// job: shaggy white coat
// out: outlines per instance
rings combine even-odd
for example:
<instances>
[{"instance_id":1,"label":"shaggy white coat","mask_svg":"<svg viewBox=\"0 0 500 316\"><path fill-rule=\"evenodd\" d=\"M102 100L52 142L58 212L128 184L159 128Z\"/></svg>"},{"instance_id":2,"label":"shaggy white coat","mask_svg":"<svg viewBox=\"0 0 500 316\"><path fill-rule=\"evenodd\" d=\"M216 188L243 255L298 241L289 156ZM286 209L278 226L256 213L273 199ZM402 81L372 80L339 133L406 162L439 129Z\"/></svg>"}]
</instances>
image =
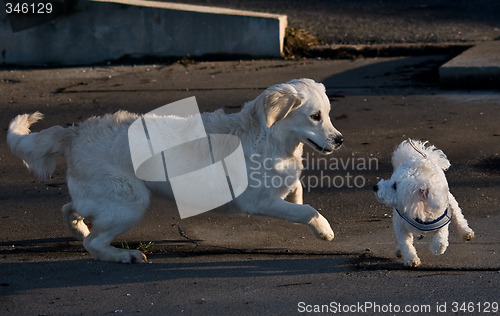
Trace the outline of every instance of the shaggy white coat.
<instances>
[{"instance_id":1,"label":"shaggy white coat","mask_svg":"<svg viewBox=\"0 0 500 316\"><path fill-rule=\"evenodd\" d=\"M61 208L65 223L74 236L83 240L83 245L95 259L127 263L147 261L145 255L137 250L118 249L109 245L113 239L136 225L142 218L150 202L151 193L173 197L170 186L160 182L149 182L138 179L134 174L127 136L128 126L140 116L123 111L101 117L93 117L76 126L66 128L55 126L36 133L30 133L29 126L42 118L41 113L19 115L10 123L7 140L12 152L21 158L34 173L41 177L50 177L56 166L56 156L64 155L67 161L67 184L72 201ZM231 204L242 212L270 216L294 222L308 224L318 237L327 240L333 240L334 234L327 220L311 206L303 205L302 188L299 178L301 172L303 144L307 144L320 153L328 154L341 145L343 140L341 133L333 127L329 116L330 104L323 85L308 79L299 79L283 84L271 86L254 100L247 103L239 113L225 114L222 110L201 114L207 133L237 135L241 141L246 161L249 178L249 187ZM189 118L166 117L155 117L170 127L178 125L178 133L189 132ZM265 180L274 177L281 178L281 186L263 185ZM84 222L84 218L93 223L90 230Z\"/></svg>"},{"instance_id":2,"label":"shaggy white coat","mask_svg":"<svg viewBox=\"0 0 500 316\"><path fill-rule=\"evenodd\" d=\"M439 218L447 208L452 215L452 220L464 240L471 240L474 236L474 232L470 229L454 196L450 193L447 180L444 172L451 166L444 152L431 145L426 146L426 142L408 140L402 142L393 153L392 160L394 171L390 179L380 181L374 188L375 194L379 201L393 208L393 225L397 241L396 255L403 257L404 265L410 267L417 267L421 263L413 243L413 233L419 234L423 233L410 224L397 213L396 209L412 219L419 219L424 222L429 222ZM439 229L432 232L435 234L430 244L430 251L437 255L444 253L448 247L449 223ZM410 141L415 145L417 149L413 148Z\"/></svg>"}]
</instances>

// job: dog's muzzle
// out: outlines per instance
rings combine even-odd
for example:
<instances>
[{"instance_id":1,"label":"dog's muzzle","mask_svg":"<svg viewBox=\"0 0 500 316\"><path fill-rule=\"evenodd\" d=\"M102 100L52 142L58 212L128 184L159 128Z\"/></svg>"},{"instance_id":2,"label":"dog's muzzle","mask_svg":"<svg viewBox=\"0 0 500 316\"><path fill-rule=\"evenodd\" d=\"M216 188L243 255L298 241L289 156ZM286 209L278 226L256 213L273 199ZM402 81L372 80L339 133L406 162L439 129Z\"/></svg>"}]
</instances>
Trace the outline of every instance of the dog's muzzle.
<instances>
[{"instance_id":1,"label":"dog's muzzle","mask_svg":"<svg viewBox=\"0 0 500 316\"><path fill-rule=\"evenodd\" d=\"M312 147L319 152L323 154L328 154L332 153L336 149L340 148L343 142L343 135L342 137L341 135L333 138L328 138L328 139L324 144L324 146L322 146L317 143L311 139L307 137L307 141L310 145Z\"/></svg>"},{"instance_id":2,"label":"dog's muzzle","mask_svg":"<svg viewBox=\"0 0 500 316\"><path fill-rule=\"evenodd\" d=\"M339 149L342 145L344 141L344 137L342 135L338 135L336 136L332 136L328 138L326 146L322 148L323 150L321 151L328 154L330 153L334 150Z\"/></svg>"},{"instance_id":3,"label":"dog's muzzle","mask_svg":"<svg viewBox=\"0 0 500 316\"><path fill-rule=\"evenodd\" d=\"M341 135L338 136L334 138L334 143L336 147L337 148L338 148L342 145L344 141L344 137Z\"/></svg>"}]
</instances>

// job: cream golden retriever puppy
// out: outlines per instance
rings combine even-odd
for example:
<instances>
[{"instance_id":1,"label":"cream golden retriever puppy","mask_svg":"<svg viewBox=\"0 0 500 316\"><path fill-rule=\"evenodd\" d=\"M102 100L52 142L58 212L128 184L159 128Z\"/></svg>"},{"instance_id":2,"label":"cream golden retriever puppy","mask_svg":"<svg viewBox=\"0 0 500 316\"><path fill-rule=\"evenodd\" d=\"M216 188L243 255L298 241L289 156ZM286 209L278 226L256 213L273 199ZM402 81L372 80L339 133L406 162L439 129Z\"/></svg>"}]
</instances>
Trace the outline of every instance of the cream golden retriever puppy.
<instances>
[{"instance_id":1,"label":"cream golden retriever puppy","mask_svg":"<svg viewBox=\"0 0 500 316\"><path fill-rule=\"evenodd\" d=\"M127 132L130 125L141 116L120 110L114 114L90 118L79 125L66 128L56 126L30 134L30 126L42 118L41 112L19 115L10 122L7 141L13 153L23 159L28 168L41 177L49 177L55 168L57 156L65 156L67 163L67 184L72 201L63 206L62 210L66 225L75 237L83 240L83 245L96 260L130 263L146 261L145 255L137 250L118 249L109 245L114 238L132 228L141 220L153 194L173 197L171 188L156 182L144 181L136 177L132 164ZM302 186L299 179L302 167L303 143L323 154L329 154L342 145L343 138L340 132L332 125L329 114L330 104L323 85L308 79L298 79L269 87L252 101L246 103L240 112L228 115L221 110L201 115L207 133L235 135L240 139L245 158L249 181L246 190L230 203L230 207L251 214L264 215L309 225L320 239L333 240L334 234L327 220L311 206L303 205ZM190 120L189 116L184 118L164 116L163 120ZM85 217L92 222L90 231L84 221ZM185 128L179 127L179 133L189 132ZM281 179L267 184L266 179Z\"/></svg>"}]
</instances>

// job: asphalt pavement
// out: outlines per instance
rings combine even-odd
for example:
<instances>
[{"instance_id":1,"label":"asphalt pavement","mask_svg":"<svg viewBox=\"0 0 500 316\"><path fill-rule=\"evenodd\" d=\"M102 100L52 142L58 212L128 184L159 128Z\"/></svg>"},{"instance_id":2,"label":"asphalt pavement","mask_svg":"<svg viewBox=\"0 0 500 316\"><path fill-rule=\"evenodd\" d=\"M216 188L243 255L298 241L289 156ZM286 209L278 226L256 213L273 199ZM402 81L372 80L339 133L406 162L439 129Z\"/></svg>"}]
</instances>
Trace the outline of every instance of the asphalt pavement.
<instances>
[{"instance_id":1,"label":"asphalt pavement","mask_svg":"<svg viewBox=\"0 0 500 316\"><path fill-rule=\"evenodd\" d=\"M0 306L2 313L16 315L95 315L112 313L141 314L291 314L309 310L316 304L329 305L330 312L342 305L361 304L355 312L371 302L386 308L429 305L434 312L445 303L448 314L453 314L454 303L473 302L475 311L497 301L500 293L499 236L500 215L499 190L499 93L489 91L471 92L439 89L436 68L450 56L358 59L354 61L324 60L267 60L155 65L26 70L6 70L1 72L1 138L5 139L8 122L17 114L39 110L47 117L33 127L34 131L56 124L67 126L92 116L123 109L143 113L184 97L195 96L202 112L223 107L228 112L236 111L270 85L306 76L325 83L333 107L331 114L334 124L345 135L345 145L326 160L306 149L305 202L320 210L332 225L337 237L331 242L316 240L306 226L263 217L209 212L196 217L180 220L173 201L155 200L142 224L116 240L116 246L134 247L152 242L147 254L151 264L129 265L93 261L78 241L73 241L64 230L59 208L69 200L63 160L51 181L41 181L29 174L21 162L10 153L4 141L0 145L1 172L0 247ZM447 174L451 189L476 235L472 241L463 243L452 227L449 248L443 256L432 256L427 249L428 236L422 236L416 243L423 265L417 269L408 271L394 255L395 241L391 221L391 210L376 201L370 188L380 179L391 176L390 155L395 146L407 137L428 140L447 154L453 165ZM313 182L323 177L331 180L320 184Z\"/></svg>"},{"instance_id":2,"label":"asphalt pavement","mask_svg":"<svg viewBox=\"0 0 500 316\"><path fill-rule=\"evenodd\" d=\"M317 312L388 315L413 313L417 315L465 315L498 313L500 272L500 156L500 93L496 90L453 90L440 88L438 67L455 57L450 54L424 56L381 58L223 61L219 62L194 62L190 60L168 64L49 69L4 69L0 71L0 138L5 140L8 123L17 114L41 111L46 118L32 127L33 132L54 125L69 126L89 117L122 110L145 113L171 102L195 95L201 112L220 108L234 113L270 85L304 77L323 82L332 103L331 121L345 136L344 146L330 156L320 156L307 148L305 154L304 201L318 209L329 220L336 235L332 242L317 240L306 226L265 217L211 212L180 220L174 201L154 199L143 223L115 240L114 245L133 248L146 245L149 264L120 264L94 261L79 242L70 238L62 223L60 209L69 199L62 158L52 179L45 181L35 178L8 149L4 140L0 142L0 315L104 315L109 314L184 315L285 315ZM370 188L380 180L391 175L390 156L395 146L408 137L427 140L445 152L452 163L447 175L450 187L476 236L471 242L461 242L455 228L450 227L450 246L444 255L434 256L428 250L429 235L418 236L415 244L423 266L408 270L394 254L396 241L392 228L391 209L377 202ZM284 7L294 17L318 26L333 37L343 24L358 35L344 38L340 43L399 43L393 33L385 31L387 26L429 21L426 29L413 33L405 27L400 28L399 38L414 36L412 42L420 42L437 25L435 42L446 42L462 35L468 41L494 40L498 31L491 15L498 8L495 1L456 2L457 15L448 2L431 1L417 4L377 2L363 10L356 19L355 1L333 10L329 1L318 1L303 10L295 1ZM321 22L343 13L345 18L338 28L326 28ZM237 8L250 9L244 5L265 6L261 1L240 1ZM375 18L387 8L386 24ZM265 2L275 13L281 2ZM367 36L370 23L375 23L372 29L378 40ZM459 25L461 30L451 32L450 25Z\"/></svg>"}]
</instances>

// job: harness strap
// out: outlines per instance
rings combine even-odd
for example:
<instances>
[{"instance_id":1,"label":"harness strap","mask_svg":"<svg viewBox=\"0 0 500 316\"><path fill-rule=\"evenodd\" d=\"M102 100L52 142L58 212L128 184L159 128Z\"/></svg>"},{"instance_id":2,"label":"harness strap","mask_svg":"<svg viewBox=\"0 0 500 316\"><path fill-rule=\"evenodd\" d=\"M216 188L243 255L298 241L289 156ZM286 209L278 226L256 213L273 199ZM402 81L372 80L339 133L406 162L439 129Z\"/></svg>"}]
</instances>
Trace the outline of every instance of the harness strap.
<instances>
[{"instance_id":1,"label":"harness strap","mask_svg":"<svg viewBox=\"0 0 500 316\"><path fill-rule=\"evenodd\" d=\"M410 218L395 208L394 209L399 215L412 226L422 231L430 231L437 230L443 227L449 223L452 219L452 215L448 213L448 208L446 208L443 215L434 220L430 221L423 221L418 218L414 219Z\"/></svg>"}]
</instances>

